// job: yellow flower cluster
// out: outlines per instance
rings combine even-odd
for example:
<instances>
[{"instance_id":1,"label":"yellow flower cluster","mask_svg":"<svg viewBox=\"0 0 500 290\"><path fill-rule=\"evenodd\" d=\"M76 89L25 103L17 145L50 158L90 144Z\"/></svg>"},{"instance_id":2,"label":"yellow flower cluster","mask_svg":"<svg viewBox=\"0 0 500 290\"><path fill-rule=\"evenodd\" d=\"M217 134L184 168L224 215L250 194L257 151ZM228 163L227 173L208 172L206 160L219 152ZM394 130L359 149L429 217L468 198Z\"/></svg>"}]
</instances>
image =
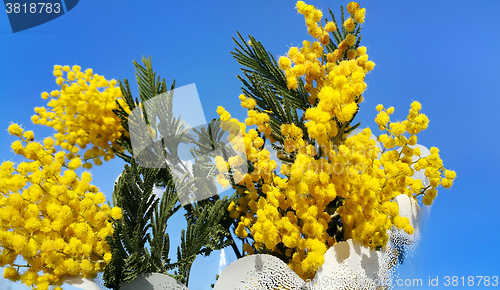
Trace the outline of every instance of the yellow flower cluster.
<instances>
[{"instance_id":1,"label":"yellow flower cluster","mask_svg":"<svg viewBox=\"0 0 500 290\"><path fill-rule=\"evenodd\" d=\"M421 155L418 149L411 149L417 140L416 134L426 129L429 121L425 115L420 113L421 105L415 101L406 121L391 123L389 115L394 112L394 108L385 109L380 104L376 121L386 133L377 138L385 147L381 153L368 127L359 134L347 138L346 133L363 99L362 94L366 88L365 75L374 68L374 63L368 60L365 47L358 47L355 30L358 25L364 22L365 12L356 2L349 3L347 9L351 16L342 24L347 32L334 51L325 55L325 46L330 41L328 33L332 32L336 38L343 33L331 22L322 27L319 23L323 13L312 6L300 1L296 4L298 11L305 16L308 31L317 41L311 43L304 40L302 48L291 47L287 56L279 58L279 66L285 73L289 89L297 89L297 78L304 77L311 107L304 111L305 131L294 124L282 124L280 130L285 139L279 141L285 152L278 152L278 157L285 162L276 173L277 165L270 157L270 152L264 148L264 136L274 144L273 131L269 126L270 115L255 109L256 103L244 95L240 96L242 107L247 108L248 117L244 124L235 119L221 106L217 111L222 119L242 130L247 159L253 167L237 184L232 184L240 198L229 206L230 217L239 220L235 233L245 241L244 250L246 254L271 251L284 260L302 279L311 279L323 263L326 250L338 241L326 232L332 218L330 206L334 200L341 199L342 205L334 210L340 215L345 239L357 239L370 248L377 249L386 245L388 241L388 231L393 225L411 235L414 231L407 218L399 216L399 208L394 198L403 193L414 199L423 194L423 204L430 204L437 194L436 186L450 187L456 174L444 168L436 147L431 149L431 155L413 162L413 157ZM421 180L413 178L415 170L424 170L430 181L430 186L424 187ZM226 161L218 160L219 172L230 167ZM245 124L249 126L256 125L257 129L246 130ZM398 146L401 150L389 150Z\"/></svg>"},{"instance_id":2,"label":"yellow flower cluster","mask_svg":"<svg viewBox=\"0 0 500 290\"><path fill-rule=\"evenodd\" d=\"M246 106L255 102L254 100L246 98L244 95L240 95L241 104L248 109L247 113L248 117L243 124L234 118L230 118L231 116L223 107L219 106L217 112L222 120L226 116L228 122L223 122L221 128L230 132L229 140L235 150L244 153L247 159L257 165L262 165L263 171L260 171L260 174L265 174L266 181L271 172L277 166L275 161L270 160L270 152L263 148L264 144L264 140L262 134L268 139L272 139L272 130L269 125L269 115L264 112L259 112L253 109L256 105ZM244 163L240 156L234 156L233 159L229 158L228 162L224 161L222 157L216 158L216 164L222 164L218 166L219 172L224 172L224 164L234 169ZM252 129L246 132L246 125L251 126L256 125L258 130ZM252 177L256 179L259 175L256 172ZM235 180L242 180L242 178L235 178ZM235 138L235 136L241 136L241 138Z\"/></svg>"},{"instance_id":3,"label":"yellow flower cluster","mask_svg":"<svg viewBox=\"0 0 500 290\"><path fill-rule=\"evenodd\" d=\"M309 94L308 102L315 107L307 109L305 114L306 126L311 137L317 140L320 145L327 145L329 140L335 137L341 129L338 125L346 124L352 120L358 109L358 104L363 101L362 94L366 88L366 83L364 82L365 74L373 69L375 64L367 58L366 47L356 47L356 36L350 33L346 34L344 39L340 42L334 52L325 55L324 46L329 43L328 33L336 30L335 24L331 22L327 23L323 29L318 24L323 13L312 6L300 1L296 3L298 11L305 16L309 33L318 41L311 43L304 40L302 48L293 47L289 49L288 54L279 59L280 68L284 70L289 88L297 89L297 78L304 76L305 82L305 89ZM350 26L362 23L361 18L355 16L362 13L364 18L364 10L351 3L348 10L353 14L344 24L347 31L352 30Z\"/></svg>"},{"instance_id":4,"label":"yellow flower cluster","mask_svg":"<svg viewBox=\"0 0 500 290\"><path fill-rule=\"evenodd\" d=\"M11 124L7 131L21 139L13 142L11 147L16 154L21 155L28 160L16 165L8 160L0 164L0 266L4 268L4 278L14 281L22 281L25 285L39 289L49 289L50 285L62 285L63 277L81 275L85 277L94 277L97 272L102 271L111 258L110 248L105 239L107 235L112 235L113 230L111 219L120 219L122 215L120 208L115 207L111 209L105 204L105 197L96 186L91 185L91 173L83 172L80 177L73 171L81 165L81 158L75 157L66 163L67 154L63 151L57 152L54 147L55 141L50 136L41 143L34 141L33 131L24 131L18 124ZM28 263L22 266L14 262L19 255Z\"/></svg>"},{"instance_id":5,"label":"yellow flower cluster","mask_svg":"<svg viewBox=\"0 0 500 290\"><path fill-rule=\"evenodd\" d=\"M279 177L275 172L277 165L275 161L270 159L270 152L263 147L264 143L261 134L266 132L271 135L272 131L269 127L269 116L264 113L256 113L267 115L259 124L260 130L251 129L245 132L246 125L232 118L224 127L234 126L243 134L244 148L247 158L253 165L253 171L243 176L238 184L245 186L246 190L238 189L240 197L236 205L233 201L228 209L232 218L239 219L239 223L235 231L237 235L243 238L253 237L254 244L245 243L244 250L248 255L254 253L254 249L266 248L291 258L290 266L301 276L309 278L323 262L323 256L327 249L326 239L333 245L334 240L326 232L330 216L307 199L307 184L297 185L300 190L300 194L295 194L295 186L291 186L290 180ZM289 136L289 141L298 140L304 142L301 129L293 125L283 125L282 132ZM216 158L216 162L219 172L226 172L232 161L226 162L221 158ZM247 113L249 119L254 118L255 111L249 109ZM221 106L218 111L219 115L229 114ZM242 106L246 106L247 98L240 97ZM330 201L335 197L335 193L330 191ZM291 147L300 145L287 143ZM308 146L309 154L312 147ZM282 172L285 167L281 166ZM298 210L297 215L294 210ZM301 238L306 235L306 239ZM287 211L283 209L291 209Z\"/></svg>"},{"instance_id":6,"label":"yellow flower cluster","mask_svg":"<svg viewBox=\"0 0 500 290\"><path fill-rule=\"evenodd\" d=\"M45 92L41 94L43 99L51 98L47 105L50 108L40 107L35 108L36 115L32 116L32 123L50 126L59 132L55 134L56 144L69 152L70 157L77 156L82 157L78 152L82 149L86 149L88 144L93 144L92 148L88 148L83 155L84 168L90 169L92 164L87 161L93 160L94 164L99 165L103 164L101 158L107 161L115 157L113 150L123 151L116 142L122 135L128 132L122 127L119 117L112 111L118 109L118 103L130 113L115 80L108 81L102 76L93 73L92 69L88 69L84 72L76 65L72 67L56 65L53 69L57 84L61 86L59 90L55 90L50 93Z\"/></svg>"},{"instance_id":7,"label":"yellow flower cluster","mask_svg":"<svg viewBox=\"0 0 500 290\"><path fill-rule=\"evenodd\" d=\"M443 167L443 162L439 155L439 149L431 146L430 155L422 158L420 148L412 146L416 145L418 137L416 135L423 130L427 129L429 122L428 117L424 114L420 113L421 103L414 101L411 105L407 119L401 122L390 122L390 115L394 112L394 108L390 107L386 111L381 103L377 108L378 114L375 120L381 130L386 130L387 134L380 135L378 139L386 150L398 147L402 149L398 151L387 151L396 156L405 164L411 165L411 175L406 177L404 181L414 194L414 198L423 194L422 202L426 205L431 205L437 194L436 188L440 185L445 188L450 188L456 176L454 171L448 170ZM429 180L430 185L424 188L421 180L411 178L414 171L419 171L424 170L425 175ZM383 154L381 161L387 160ZM406 133L408 133L409 137L405 137Z\"/></svg>"},{"instance_id":8,"label":"yellow flower cluster","mask_svg":"<svg viewBox=\"0 0 500 290\"><path fill-rule=\"evenodd\" d=\"M347 7L347 11L351 14L351 17L347 20L345 21L348 22L350 18L352 20L353 20L358 23L361 23L361 25L364 21L366 10L365 8L359 8L359 4L355 2L350 2ZM354 26L353 29L347 29L347 27L346 26L347 31L351 31L354 30Z\"/></svg>"},{"instance_id":9,"label":"yellow flower cluster","mask_svg":"<svg viewBox=\"0 0 500 290\"><path fill-rule=\"evenodd\" d=\"M325 64L324 46L330 43L330 38L329 33L335 33L336 30L339 31L334 22L329 22L322 28L320 22L323 14L312 5L308 5L302 1L297 1L297 8L298 12L304 15L309 34L316 40L312 43L304 40L302 48L292 47L289 50L287 56L280 57L279 62L280 68L285 71L288 87L295 89L297 88L297 78L304 75L306 83L305 88L311 95L309 100L314 106L317 95L323 86L333 86L336 76L339 76L336 81L336 87L339 91L344 84L349 84L350 77L354 78L358 81L363 78L366 72L373 70L375 64L371 61L368 61L368 56L366 53L366 47L357 47L356 41L357 39L356 35L352 33L348 33L343 37L339 41L334 52L327 54ZM349 32L354 31L355 27L364 21L364 17L365 9L359 9L359 5L355 2L351 2L348 11L352 14L344 23L345 29ZM344 60L356 60L349 65L335 71L339 61ZM362 75L351 76L355 71L359 71ZM313 81L316 81L316 87L313 87ZM362 92L365 88L356 88ZM345 76L347 80L340 78L340 76ZM354 82L352 86L356 87ZM359 66L361 70L357 70Z\"/></svg>"}]
</instances>

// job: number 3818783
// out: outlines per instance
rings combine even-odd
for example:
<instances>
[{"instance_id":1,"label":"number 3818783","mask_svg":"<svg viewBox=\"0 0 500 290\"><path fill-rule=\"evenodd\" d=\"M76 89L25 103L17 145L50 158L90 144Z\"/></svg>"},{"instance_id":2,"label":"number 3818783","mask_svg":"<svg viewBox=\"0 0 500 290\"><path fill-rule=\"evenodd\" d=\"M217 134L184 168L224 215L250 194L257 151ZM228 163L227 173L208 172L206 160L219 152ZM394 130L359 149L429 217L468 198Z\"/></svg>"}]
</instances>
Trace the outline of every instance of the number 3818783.
<instances>
[{"instance_id":1,"label":"number 3818783","mask_svg":"<svg viewBox=\"0 0 500 290\"><path fill-rule=\"evenodd\" d=\"M31 14L38 13L53 13L57 14L61 12L61 3L26 3L22 4L18 3L6 3L6 12L9 13L33 13Z\"/></svg>"}]
</instances>

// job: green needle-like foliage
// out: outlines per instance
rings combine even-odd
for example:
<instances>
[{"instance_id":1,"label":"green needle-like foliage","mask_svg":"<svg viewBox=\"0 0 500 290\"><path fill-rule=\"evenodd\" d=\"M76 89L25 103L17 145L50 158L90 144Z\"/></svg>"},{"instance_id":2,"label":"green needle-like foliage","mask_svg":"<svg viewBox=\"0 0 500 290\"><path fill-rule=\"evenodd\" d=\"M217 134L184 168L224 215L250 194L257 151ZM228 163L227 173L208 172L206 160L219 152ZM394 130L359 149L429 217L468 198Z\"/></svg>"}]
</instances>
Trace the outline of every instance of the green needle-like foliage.
<instances>
[{"instance_id":1,"label":"green needle-like foliage","mask_svg":"<svg viewBox=\"0 0 500 290\"><path fill-rule=\"evenodd\" d=\"M196 218L188 218L188 223L187 230L181 232L181 244L177 252L177 258L179 262L176 274L182 277L180 281L187 286L191 267L197 255L202 254L207 257L212 251L221 249L231 244L232 240L224 240L225 236L229 235L228 231L223 227L220 223L225 214L227 208L229 204L227 199L217 199L214 203L206 205L201 209L196 209L199 213Z\"/></svg>"},{"instance_id":2,"label":"green needle-like foliage","mask_svg":"<svg viewBox=\"0 0 500 290\"><path fill-rule=\"evenodd\" d=\"M276 139L280 141L284 139L280 128L281 124L294 124L305 131L304 123L302 119L298 117L298 112L307 110L310 106L307 100L308 95L304 88L304 84L300 79L297 90L289 90L284 72L279 67L272 54L265 50L262 44L250 36L251 45L247 45L242 36L238 33L241 42L233 38L238 47L232 53L236 59L243 67L242 69L244 77L238 76L244 85L242 88L244 94L248 97L255 98L257 105L257 109L261 111L271 111L270 118L270 125L273 130Z\"/></svg>"},{"instance_id":3,"label":"green needle-like foliage","mask_svg":"<svg viewBox=\"0 0 500 290\"><path fill-rule=\"evenodd\" d=\"M124 170L115 185L113 196L113 204L123 209L123 218L115 222L116 227L112 240L109 236L107 240L111 247L113 256L110 264L106 269L104 273L105 286L109 288L118 289L122 282L128 282L134 280L139 273L150 272L153 265L151 257L147 251L145 246L147 242L151 240L150 233L146 233L151 225L150 221L157 206L158 199L153 194L153 189L157 169L150 169L141 177L137 165L134 161L130 166L126 165Z\"/></svg>"},{"instance_id":4,"label":"green needle-like foliage","mask_svg":"<svg viewBox=\"0 0 500 290\"><path fill-rule=\"evenodd\" d=\"M213 179L216 167L211 161L214 156L214 150L221 148L222 152L231 151L222 141L224 133L220 128L220 121L213 120L207 128L197 128L192 130L182 121L181 116L174 116L173 99L175 92L175 81L167 91L166 81L157 76L152 68L151 60L143 58L144 66L134 62L139 90L139 99L134 100L127 79L120 83L123 96L133 114L129 114L124 108L120 107L115 112L121 119L123 127L130 131L135 121L140 121L135 114L140 110L145 121L156 134L152 135L147 132L139 132L139 140L145 144L145 150L134 152L130 137L125 137L118 142L126 150L115 154L128 163L114 187L113 198L114 205L122 208L123 218L116 221L114 235L107 237L113 256L104 273L105 287L118 289L122 284L136 279L139 274L153 272L169 275L188 286L190 271L193 263L198 255L208 256L212 251L221 249L230 245L237 251L229 231L233 221L228 215L227 208L232 199L218 197L215 182L206 182ZM169 256L171 243L167 231L168 220L182 208L179 196L202 200L184 205L187 228L182 231L180 245L177 251L177 261L172 261ZM195 146L191 151L195 161L191 172L184 167L178 155L179 145L192 142ZM160 199L152 192L155 187L162 190L163 194ZM183 173L183 176L174 175L173 170Z\"/></svg>"}]
</instances>

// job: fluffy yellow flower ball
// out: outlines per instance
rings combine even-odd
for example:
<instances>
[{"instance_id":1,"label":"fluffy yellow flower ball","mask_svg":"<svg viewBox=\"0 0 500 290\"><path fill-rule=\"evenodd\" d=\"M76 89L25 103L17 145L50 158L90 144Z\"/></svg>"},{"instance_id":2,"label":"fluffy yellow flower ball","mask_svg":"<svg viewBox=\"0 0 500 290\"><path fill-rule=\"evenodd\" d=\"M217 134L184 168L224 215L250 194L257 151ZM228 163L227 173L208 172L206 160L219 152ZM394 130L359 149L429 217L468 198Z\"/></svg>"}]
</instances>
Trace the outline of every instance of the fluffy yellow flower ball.
<instances>
[{"instance_id":1,"label":"fluffy yellow flower ball","mask_svg":"<svg viewBox=\"0 0 500 290\"><path fill-rule=\"evenodd\" d=\"M8 128L8 132L12 135L20 137L23 133L23 129L17 124L13 123Z\"/></svg>"}]
</instances>

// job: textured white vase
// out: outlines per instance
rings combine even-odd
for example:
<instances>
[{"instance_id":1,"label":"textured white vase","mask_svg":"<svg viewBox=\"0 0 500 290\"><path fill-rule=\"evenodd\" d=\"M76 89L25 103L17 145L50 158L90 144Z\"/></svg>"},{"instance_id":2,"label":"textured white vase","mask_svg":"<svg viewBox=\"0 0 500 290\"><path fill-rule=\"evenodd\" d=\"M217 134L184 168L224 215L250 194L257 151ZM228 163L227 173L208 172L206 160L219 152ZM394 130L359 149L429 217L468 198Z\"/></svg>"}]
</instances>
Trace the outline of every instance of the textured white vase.
<instances>
[{"instance_id":1,"label":"textured white vase","mask_svg":"<svg viewBox=\"0 0 500 290\"><path fill-rule=\"evenodd\" d=\"M304 281L282 261L274 256L262 254L252 255L239 259L228 266L222 273L217 281L214 290L243 289L253 290L262 289L291 289L299 290L303 289L320 290L345 289L373 289L378 281L386 282L390 278L391 268L389 264L389 254L384 251L377 251L364 247L359 241L348 240L336 244L325 253L325 262L318 270L313 281Z\"/></svg>"},{"instance_id":2,"label":"textured white vase","mask_svg":"<svg viewBox=\"0 0 500 290\"><path fill-rule=\"evenodd\" d=\"M68 284L81 289L90 290L101 290L101 289L98 284L93 281L93 280L79 276L75 276L71 277L65 277L64 282Z\"/></svg>"},{"instance_id":3,"label":"textured white vase","mask_svg":"<svg viewBox=\"0 0 500 290\"><path fill-rule=\"evenodd\" d=\"M139 275L136 279L128 283L123 283L120 288L122 290L164 290L189 290L188 288L174 279L167 275L158 273L144 273Z\"/></svg>"},{"instance_id":4,"label":"textured white vase","mask_svg":"<svg viewBox=\"0 0 500 290\"><path fill-rule=\"evenodd\" d=\"M411 226L414 227L415 231L418 231L419 221L419 214L420 208L416 201L408 196L403 194L396 196L395 200L398 204L399 208L399 216L408 218Z\"/></svg>"}]
</instances>

